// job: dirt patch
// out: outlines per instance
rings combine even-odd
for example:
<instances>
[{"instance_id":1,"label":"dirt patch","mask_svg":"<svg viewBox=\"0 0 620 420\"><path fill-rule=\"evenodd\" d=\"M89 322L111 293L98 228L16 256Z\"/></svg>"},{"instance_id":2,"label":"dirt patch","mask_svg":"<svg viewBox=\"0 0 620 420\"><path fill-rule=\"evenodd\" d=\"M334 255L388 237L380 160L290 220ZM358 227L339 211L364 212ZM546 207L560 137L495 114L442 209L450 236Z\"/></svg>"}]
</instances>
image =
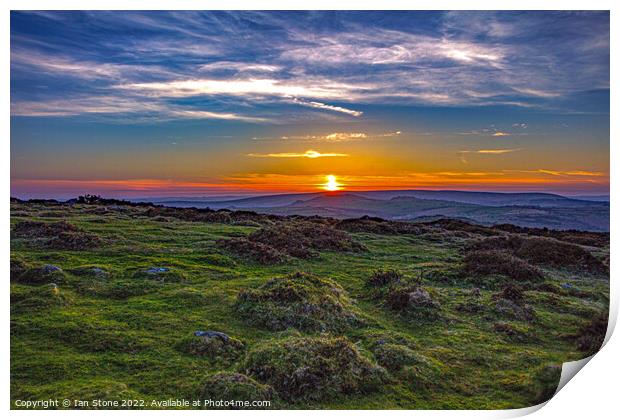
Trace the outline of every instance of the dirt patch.
<instances>
[{"instance_id":1,"label":"dirt patch","mask_svg":"<svg viewBox=\"0 0 620 420\"><path fill-rule=\"evenodd\" d=\"M270 386L261 384L248 376L239 373L221 372L208 376L202 386L201 400L208 400L213 401L219 405L205 406L204 409L254 409L261 408L268 409L273 407L251 407L239 406L230 404L231 401L251 402L256 401L271 401L274 397L274 389ZM220 400L223 404L219 404Z\"/></svg>"},{"instance_id":2,"label":"dirt patch","mask_svg":"<svg viewBox=\"0 0 620 420\"><path fill-rule=\"evenodd\" d=\"M263 327L272 330L284 330L291 327L307 331L342 331L351 326L360 325L360 320L353 310L352 305L345 291L335 282L309 274L300 272L283 277L272 279L258 288L242 290L238 295L235 307L237 313L251 324Z\"/></svg>"},{"instance_id":3,"label":"dirt patch","mask_svg":"<svg viewBox=\"0 0 620 420\"><path fill-rule=\"evenodd\" d=\"M353 344L345 338L336 338L318 337L316 338L296 338L266 343L259 346L248 354L243 366L247 374L262 382L272 385L283 399L290 402L329 399L341 394L346 395L367 392L375 389L386 381L386 373L384 369L374 364L368 359L360 354Z\"/></svg>"},{"instance_id":4,"label":"dirt patch","mask_svg":"<svg viewBox=\"0 0 620 420\"><path fill-rule=\"evenodd\" d=\"M518 281L538 281L543 279L544 275L539 269L523 260L514 256L507 252L496 250L474 251L465 255L464 260L464 271L469 275L503 275Z\"/></svg>"}]
</instances>

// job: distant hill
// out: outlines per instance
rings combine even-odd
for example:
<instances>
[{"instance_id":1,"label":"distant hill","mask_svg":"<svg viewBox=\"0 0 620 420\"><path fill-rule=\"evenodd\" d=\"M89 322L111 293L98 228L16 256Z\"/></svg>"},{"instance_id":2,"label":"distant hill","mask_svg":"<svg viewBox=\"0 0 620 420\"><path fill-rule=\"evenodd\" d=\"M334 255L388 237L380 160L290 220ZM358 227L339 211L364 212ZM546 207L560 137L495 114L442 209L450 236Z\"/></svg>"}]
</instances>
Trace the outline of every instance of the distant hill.
<instances>
[{"instance_id":1,"label":"distant hill","mask_svg":"<svg viewBox=\"0 0 620 420\"><path fill-rule=\"evenodd\" d=\"M527 227L546 227L556 229L573 229L599 231L609 231L609 202L584 200L543 193L503 193L447 191L403 190L398 191L336 192L326 192L299 194L286 194L252 197L230 200L206 201L194 200L155 200L155 202L169 206L186 207L208 207L214 209L240 209L280 215L314 215L338 218L360 217L366 215L395 220L425 220L442 217L458 218L484 224L509 223Z\"/></svg>"}]
</instances>

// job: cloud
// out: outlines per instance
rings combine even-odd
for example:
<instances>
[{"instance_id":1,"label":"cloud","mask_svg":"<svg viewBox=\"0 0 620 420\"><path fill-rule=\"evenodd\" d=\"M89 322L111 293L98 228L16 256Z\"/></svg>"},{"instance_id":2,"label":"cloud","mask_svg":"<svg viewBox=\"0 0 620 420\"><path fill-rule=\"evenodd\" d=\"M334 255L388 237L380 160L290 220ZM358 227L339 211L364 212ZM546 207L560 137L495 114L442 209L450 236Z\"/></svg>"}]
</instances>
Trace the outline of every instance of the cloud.
<instances>
[{"instance_id":1,"label":"cloud","mask_svg":"<svg viewBox=\"0 0 620 420\"><path fill-rule=\"evenodd\" d=\"M326 157L345 157L349 156L348 154L338 153L322 153L313 150L309 150L303 153L280 153L258 154L248 154L247 156L253 157L266 158L308 158L312 159Z\"/></svg>"},{"instance_id":2,"label":"cloud","mask_svg":"<svg viewBox=\"0 0 620 420\"><path fill-rule=\"evenodd\" d=\"M349 109L342 107L325 104L320 102L312 101L307 101L301 100L297 98L294 98L294 102L301 105L310 107L315 108L323 109L348 114L357 117L361 116L364 112Z\"/></svg>"},{"instance_id":3,"label":"cloud","mask_svg":"<svg viewBox=\"0 0 620 420\"><path fill-rule=\"evenodd\" d=\"M136 120L203 119L230 120L258 123L270 121L266 118L242 115L235 113L210 111L184 108L141 98L121 98L113 96L98 96L93 97L78 97L65 100L41 101L24 101L11 103L11 115L27 117L61 117L82 115L103 116L109 117L119 115Z\"/></svg>"},{"instance_id":4,"label":"cloud","mask_svg":"<svg viewBox=\"0 0 620 420\"><path fill-rule=\"evenodd\" d=\"M511 134L507 132L497 131L492 134L493 137L501 137L510 136Z\"/></svg>"},{"instance_id":5,"label":"cloud","mask_svg":"<svg viewBox=\"0 0 620 420\"><path fill-rule=\"evenodd\" d=\"M473 151L461 151L458 153L466 153L485 154L490 154L494 155L499 154L505 154L520 151L523 149L518 148L516 149L485 149Z\"/></svg>"},{"instance_id":6,"label":"cloud","mask_svg":"<svg viewBox=\"0 0 620 420\"><path fill-rule=\"evenodd\" d=\"M377 134L362 132L335 132L322 135L287 135L279 137L253 137L252 140L286 140L320 142L320 141L327 142L341 142L354 141L369 140L379 138L383 138L396 137L402 134L401 130L396 132L376 133Z\"/></svg>"}]
</instances>

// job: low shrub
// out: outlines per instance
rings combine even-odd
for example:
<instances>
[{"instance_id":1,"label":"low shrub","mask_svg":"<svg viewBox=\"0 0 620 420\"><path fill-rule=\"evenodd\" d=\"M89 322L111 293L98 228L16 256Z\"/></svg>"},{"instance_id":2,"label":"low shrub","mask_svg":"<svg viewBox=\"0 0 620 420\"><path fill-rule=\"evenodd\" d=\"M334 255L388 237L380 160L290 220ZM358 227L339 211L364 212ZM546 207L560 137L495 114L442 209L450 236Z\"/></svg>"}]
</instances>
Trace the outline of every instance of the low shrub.
<instances>
[{"instance_id":1,"label":"low shrub","mask_svg":"<svg viewBox=\"0 0 620 420\"><path fill-rule=\"evenodd\" d=\"M494 251L503 250L532 264L544 265L562 269L566 268L591 272L598 274L603 274L608 272L608 268L600 261L590 253L579 246L554 239L545 237L528 237L512 235L505 237L491 237L475 243L470 246L470 250L485 251Z\"/></svg>"},{"instance_id":2,"label":"low shrub","mask_svg":"<svg viewBox=\"0 0 620 420\"><path fill-rule=\"evenodd\" d=\"M202 385L201 401L213 401L213 404L205 405L202 408L209 409L258 409L254 406L239 406L231 401L237 402L270 401L275 397L273 387L261 384L248 376L238 373L220 372L208 376ZM268 409L274 407L257 407Z\"/></svg>"},{"instance_id":3,"label":"low shrub","mask_svg":"<svg viewBox=\"0 0 620 420\"><path fill-rule=\"evenodd\" d=\"M261 264L270 265L279 264L285 262L288 257L271 246L260 243L250 241L246 239L232 238L230 239L221 239L216 242L218 246L238 256L252 260Z\"/></svg>"},{"instance_id":4,"label":"low shrub","mask_svg":"<svg viewBox=\"0 0 620 420\"><path fill-rule=\"evenodd\" d=\"M245 346L243 342L233 337L228 337L225 339L221 337L192 336L181 340L177 345L177 349L185 353L195 356L204 357L216 361L229 361L238 359L245 351Z\"/></svg>"},{"instance_id":5,"label":"low shrub","mask_svg":"<svg viewBox=\"0 0 620 420\"><path fill-rule=\"evenodd\" d=\"M403 286L392 288L387 294L385 302L388 308L399 313L413 316L416 318L429 318L431 319L439 317L440 304L434 300L426 289L420 286L415 285L411 286Z\"/></svg>"},{"instance_id":6,"label":"low shrub","mask_svg":"<svg viewBox=\"0 0 620 420\"><path fill-rule=\"evenodd\" d=\"M34 268L30 268L26 270L18 277L17 281L24 284L35 285L41 285L49 283L54 283L59 284L65 282L66 276L61 268L51 264L47 264L42 266Z\"/></svg>"},{"instance_id":7,"label":"low shrub","mask_svg":"<svg viewBox=\"0 0 620 420\"><path fill-rule=\"evenodd\" d=\"M329 399L341 394L346 395L371 391L387 381L385 369L376 365L360 354L353 344L345 338L316 337L318 338L295 338L265 343L257 347L248 354L243 365L246 373L260 381L272 385L283 399L289 402Z\"/></svg>"},{"instance_id":8,"label":"low shrub","mask_svg":"<svg viewBox=\"0 0 620 420\"><path fill-rule=\"evenodd\" d=\"M259 326L272 330L284 330L288 328L295 328L307 331L342 331L353 325L358 325L360 321L354 312L345 291L335 282L309 274L300 272L283 277L272 279L258 288L242 290L238 295L235 307L236 312L250 324Z\"/></svg>"},{"instance_id":9,"label":"low shrub","mask_svg":"<svg viewBox=\"0 0 620 420\"><path fill-rule=\"evenodd\" d=\"M608 313L601 313L593 319L582 326L579 330L576 336L578 350L585 352L589 355L592 355L599 351L603 344L606 334L608 326Z\"/></svg>"},{"instance_id":10,"label":"low shrub","mask_svg":"<svg viewBox=\"0 0 620 420\"><path fill-rule=\"evenodd\" d=\"M523 260L503 251L493 250L488 251L477 251L469 252L464 258L464 268L466 273L470 275L504 275L518 281L536 281L541 280L544 276L540 270Z\"/></svg>"},{"instance_id":11,"label":"low shrub","mask_svg":"<svg viewBox=\"0 0 620 420\"><path fill-rule=\"evenodd\" d=\"M405 345L385 343L374 348L373 353L378 364L392 372L401 370L404 366L418 364L428 364L425 358Z\"/></svg>"},{"instance_id":12,"label":"low shrub","mask_svg":"<svg viewBox=\"0 0 620 420\"><path fill-rule=\"evenodd\" d=\"M554 396L560 381L562 369L560 365L546 365L536 371L534 375L533 382L534 404L540 404L549 400Z\"/></svg>"},{"instance_id":13,"label":"low shrub","mask_svg":"<svg viewBox=\"0 0 620 420\"><path fill-rule=\"evenodd\" d=\"M402 273L400 271L393 269L380 269L373 272L371 276L366 280L366 285L369 287L383 287L397 284L401 281L402 277Z\"/></svg>"}]
</instances>

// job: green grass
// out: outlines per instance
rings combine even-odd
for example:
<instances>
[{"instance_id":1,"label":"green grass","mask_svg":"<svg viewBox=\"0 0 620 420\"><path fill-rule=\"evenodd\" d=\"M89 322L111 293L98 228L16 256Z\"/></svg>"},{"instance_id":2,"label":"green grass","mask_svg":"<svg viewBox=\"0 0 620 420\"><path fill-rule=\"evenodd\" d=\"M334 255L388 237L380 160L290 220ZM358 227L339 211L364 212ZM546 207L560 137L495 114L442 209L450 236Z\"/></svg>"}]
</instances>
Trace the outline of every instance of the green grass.
<instances>
[{"instance_id":1,"label":"green grass","mask_svg":"<svg viewBox=\"0 0 620 420\"><path fill-rule=\"evenodd\" d=\"M106 246L96 250L68 251L40 248L24 239L11 239L11 255L35 267L45 264L58 265L67 277L58 286L60 297L49 298L50 287L11 282L11 401L18 399L126 399L165 400L169 398L199 399L205 379L219 371L240 372L244 357L234 361L199 357L180 350L179 342L189 339L195 330L219 330L243 342L248 352L290 335L317 336L318 332L277 332L250 325L234 309L236 296L243 288L258 287L269 279L302 270L338 283L345 290L357 311L364 314L365 323L342 332L374 364L373 337L381 334L402 337L421 360L431 361L425 369L416 369L416 364L389 372L389 381L374 391L362 393L335 393L319 400L288 403L278 399L274 408L393 409L497 409L530 406L536 401L536 373L546 366L584 357L567 336L577 333L580 326L608 308L609 290L608 279L545 269L546 282L557 285L568 282L581 293L554 294L530 290L524 294L536 313L536 320L530 323L504 317L494 310L493 289L482 289L478 302L483 306L479 312L463 312L461 305L471 300L472 284L466 279L446 283L425 274L433 270L451 270L460 262L459 241L436 241L410 235L353 234L369 250L358 253L322 252L317 259L297 260L274 266L260 266L228 254L215 245L217 239L250 234L256 227L210 223L185 222L174 219L159 221L139 216L139 210L100 212L98 206L76 206L59 209L33 204L12 204L12 225L22 220L56 221L65 220L106 240ZM420 279L440 305L440 317L435 320L417 320L395 314L383 306L382 300L365 285L366 279L378 268L400 270L405 278ZM137 278L134 273L151 267L167 267L182 276L171 282ZM69 270L82 267L100 267L110 273L109 278L89 278ZM494 330L497 322L510 323L523 339L514 340ZM416 359L403 348L404 360Z\"/></svg>"}]
</instances>

